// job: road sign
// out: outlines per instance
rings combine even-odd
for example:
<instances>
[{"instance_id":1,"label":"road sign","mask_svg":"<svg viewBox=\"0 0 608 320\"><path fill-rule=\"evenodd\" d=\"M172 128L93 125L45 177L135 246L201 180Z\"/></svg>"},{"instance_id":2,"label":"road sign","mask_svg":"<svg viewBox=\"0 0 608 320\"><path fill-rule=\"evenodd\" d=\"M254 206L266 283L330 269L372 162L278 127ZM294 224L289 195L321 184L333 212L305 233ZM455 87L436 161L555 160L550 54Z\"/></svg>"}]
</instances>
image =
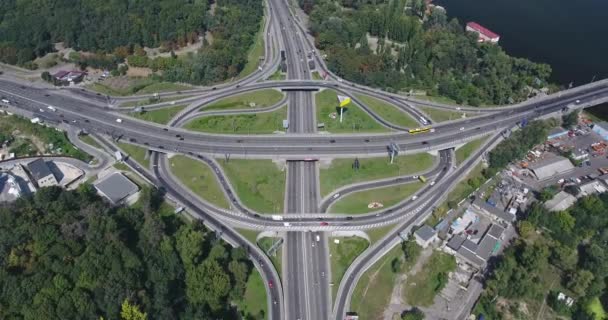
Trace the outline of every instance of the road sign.
<instances>
[{"instance_id":1,"label":"road sign","mask_svg":"<svg viewBox=\"0 0 608 320\"><path fill-rule=\"evenodd\" d=\"M351 103L351 98L346 96L338 95L339 105L340 107L344 107L349 104Z\"/></svg>"}]
</instances>

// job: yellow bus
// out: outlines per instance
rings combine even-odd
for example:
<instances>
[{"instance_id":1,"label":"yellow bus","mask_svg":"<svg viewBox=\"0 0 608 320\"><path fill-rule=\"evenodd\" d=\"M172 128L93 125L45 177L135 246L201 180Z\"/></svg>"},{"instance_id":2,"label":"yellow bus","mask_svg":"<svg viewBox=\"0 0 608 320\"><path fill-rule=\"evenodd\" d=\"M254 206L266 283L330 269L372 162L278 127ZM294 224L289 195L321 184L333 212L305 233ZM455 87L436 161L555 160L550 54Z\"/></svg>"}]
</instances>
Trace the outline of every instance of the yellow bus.
<instances>
[{"instance_id":1,"label":"yellow bus","mask_svg":"<svg viewBox=\"0 0 608 320\"><path fill-rule=\"evenodd\" d=\"M426 182L426 178L422 175L420 175L419 178L420 181L424 183Z\"/></svg>"},{"instance_id":2,"label":"yellow bus","mask_svg":"<svg viewBox=\"0 0 608 320\"><path fill-rule=\"evenodd\" d=\"M430 127L420 127L422 128L409 129L409 133L412 134L422 133L431 132L432 130L432 128Z\"/></svg>"}]
</instances>

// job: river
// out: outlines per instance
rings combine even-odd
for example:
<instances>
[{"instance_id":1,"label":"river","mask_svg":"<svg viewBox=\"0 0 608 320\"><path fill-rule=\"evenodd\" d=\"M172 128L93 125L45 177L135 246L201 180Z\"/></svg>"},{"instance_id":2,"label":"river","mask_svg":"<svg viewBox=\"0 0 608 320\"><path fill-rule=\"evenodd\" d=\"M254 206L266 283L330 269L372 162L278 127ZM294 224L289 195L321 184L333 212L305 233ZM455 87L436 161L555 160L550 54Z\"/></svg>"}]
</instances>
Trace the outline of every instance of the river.
<instances>
[{"instance_id":1,"label":"river","mask_svg":"<svg viewBox=\"0 0 608 320\"><path fill-rule=\"evenodd\" d=\"M551 65L553 71L551 81L564 85L572 83L576 86L597 79L608 78L608 0L436 0L433 2L446 8L448 16L457 18L461 24L471 21L475 21L488 28L501 36L499 44L511 56L524 57L536 62L542 62Z\"/></svg>"}]
</instances>

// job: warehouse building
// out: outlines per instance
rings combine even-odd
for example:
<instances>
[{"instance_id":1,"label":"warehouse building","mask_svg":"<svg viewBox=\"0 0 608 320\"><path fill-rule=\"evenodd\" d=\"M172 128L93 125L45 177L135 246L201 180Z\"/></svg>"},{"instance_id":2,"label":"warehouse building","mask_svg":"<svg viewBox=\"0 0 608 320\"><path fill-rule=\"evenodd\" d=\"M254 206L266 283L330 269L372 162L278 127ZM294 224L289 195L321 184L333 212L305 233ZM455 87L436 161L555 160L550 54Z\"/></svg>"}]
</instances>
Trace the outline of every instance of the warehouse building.
<instances>
[{"instance_id":1,"label":"warehouse building","mask_svg":"<svg viewBox=\"0 0 608 320\"><path fill-rule=\"evenodd\" d=\"M569 159L560 156L556 156L530 165L529 168L534 174L538 180L545 180L554 177L554 176L563 174L574 170L574 167Z\"/></svg>"},{"instance_id":2,"label":"warehouse building","mask_svg":"<svg viewBox=\"0 0 608 320\"><path fill-rule=\"evenodd\" d=\"M555 195L551 200L545 202L544 206L547 210L552 211L562 211L567 209L571 206L576 202L576 198L570 194L564 191L561 191Z\"/></svg>"}]
</instances>

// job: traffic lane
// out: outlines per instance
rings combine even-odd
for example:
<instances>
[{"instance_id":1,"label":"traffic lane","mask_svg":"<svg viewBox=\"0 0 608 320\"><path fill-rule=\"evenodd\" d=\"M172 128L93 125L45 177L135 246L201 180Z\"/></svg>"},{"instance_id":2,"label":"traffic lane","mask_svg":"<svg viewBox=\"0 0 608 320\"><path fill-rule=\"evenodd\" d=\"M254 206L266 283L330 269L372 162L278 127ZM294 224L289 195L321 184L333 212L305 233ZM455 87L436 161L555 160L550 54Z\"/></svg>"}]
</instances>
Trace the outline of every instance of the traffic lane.
<instances>
[{"instance_id":1,"label":"traffic lane","mask_svg":"<svg viewBox=\"0 0 608 320\"><path fill-rule=\"evenodd\" d=\"M337 135L333 135L335 138L324 136L317 137L301 136L264 136L265 143L271 142L280 148L287 140L297 143L299 139L309 145L333 143L337 144L352 143L361 143L361 137L345 137ZM202 135L208 136L209 140L217 141L222 144L227 143L241 143L254 144L260 141L250 141L253 140L258 140L263 137L246 136L241 138L224 135ZM364 139L364 143L375 144L377 140L386 143L387 139L399 139L406 138L419 141L424 138L413 137L408 134L392 134L388 135L373 136L368 139ZM130 127L136 127L141 130L150 131L156 131L162 135L160 131L166 129L161 126L152 126L148 123L136 121L130 122ZM111 121L116 121L113 115L101 115L97 114L95 118L99 119L105 116L105 120L110 122L113 127L117 125ZM196 134L185 132L180 134L189 140L202 138L200 134ZM423 135L431 141L444 130L436 129L436 133L429 133ZM473 125L481 120L477 118L473 120L468 120L464 124L469 125ZM74 111L80 112L84 112L83 108L78 108ZM499 120L496 122L501 123L505 120ZM462 124L453 125L451 126L457 126ZM497 119L495 115L493 119Z\"/></svg>"}]
</instances>

